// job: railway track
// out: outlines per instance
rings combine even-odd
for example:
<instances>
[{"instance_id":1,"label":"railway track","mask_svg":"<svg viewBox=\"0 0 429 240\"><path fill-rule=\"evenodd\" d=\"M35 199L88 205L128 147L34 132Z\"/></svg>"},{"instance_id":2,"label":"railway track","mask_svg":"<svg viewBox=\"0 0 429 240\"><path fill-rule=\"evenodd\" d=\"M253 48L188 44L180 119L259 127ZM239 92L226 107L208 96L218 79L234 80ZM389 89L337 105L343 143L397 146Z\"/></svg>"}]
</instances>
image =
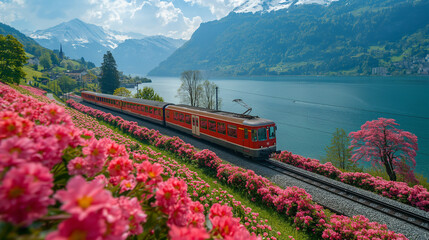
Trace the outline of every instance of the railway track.
<instances>
[{"instance_id":1,"label":"railway track","mask_svg":"<svg viewBox=\"0 0 429 240\"><path fill-rule=\"evenodd\" d=\"M271 159L269 160L256 163L270 169L314 186L362 205L405 222L413 225L424 230L429 231L429 218L427 217L407 210L391 204L361 193L353 191L338 184L336 184L331 181L326 180L321 176L317 177L292 168L283 163Z\"/></svg>"},{"instance_id":2,"label":"railway track","mask_svg":"<svg viewBox=\"0 0 429 240\"><path fill-rule=\"evenodd\" d=\"M367 215L369 211L374 213L374 221L379 222L384 219L390 230L403 233L411 239L420 240L424 240L429 239L429 218L423 215L429 216L427 213L416 214L393 206L393 208L387 207L382 200L380 204L371 200L371 197L361 194L357 194L349 189L336 185L346 185L341 183L331 184L334 180L319 176L315 177L310 175L315 175L304 170L289 166L277 161L270 160L266 162L249 161L248 159L233 153L230 151L207 142L196 139L186 134L181 133L172 129L165 128L159 125L101 107L91 104L85 103L85 105L111 113L116 116L120 116L127 120L134 121L149 128L157 129L163 134L171 136L178 136L184 140L201 149L209 149L217 153L222 159L226 159L233 164L250 169L266 177L267 171L261 170L260 165L273 173L278 172L286 177L294 179L298 182L302 182L307 185L324 191L328 191L329 195L336 196L347 199L355 205L368 206L364 212L352 210L353 206L350 211L344 209L344 204L337 205L333 205L328 202L323 203L317 202L321 205L335 213L342 215L347 214L343 211L349 212L349 215ZM282 181L271 179L280 186L286 187ZM393 225L388 219L398 219ZM413 207L405 205L405 208L413 209ZM404 205L399 203L394 202L398 205ZM302 172L307 172L307 174L301 173ZM322 180L318 178L327 179ZM393 202L394 200L387 200Z\"/></svg>"}]
</instances>

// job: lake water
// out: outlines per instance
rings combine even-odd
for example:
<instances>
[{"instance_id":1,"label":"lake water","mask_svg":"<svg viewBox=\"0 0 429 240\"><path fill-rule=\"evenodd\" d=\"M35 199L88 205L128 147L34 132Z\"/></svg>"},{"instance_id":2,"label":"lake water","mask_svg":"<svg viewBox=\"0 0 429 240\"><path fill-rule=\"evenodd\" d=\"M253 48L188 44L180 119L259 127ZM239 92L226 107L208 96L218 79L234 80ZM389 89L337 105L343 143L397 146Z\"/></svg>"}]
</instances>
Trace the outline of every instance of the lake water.
<instances>
[{"instance_id":1,"label":"lake water","mask_svg":"<svg viewBox=\"0 0 429 240\"><path fill-rule=\"evenodd\" d=\"M277 137L278 149L285 150L307 157L319 159L325 155L325 146L329 145L334 131L338 128L343 128L347 133L359 130L361 125L367 121L376 119L380 117L393 118L400 124L399 128L414 133L418 138L419 151L416 158L417 162L416 172L422 173L429 178L429 77L341 77L293 76L289 77L254 77L227 79L208 79L219 85L219 96L222 100L221 110L243 113L246 109L232 101L239 98L254 109L251 114L275 121L278 127ZM139 84L139 89L149 85L167 102L178 103L177 90L181 83L179 78L163 77L151 77L152 83ZM133 93L137 90L133 89Z\"/></svg>"}]
</instances>

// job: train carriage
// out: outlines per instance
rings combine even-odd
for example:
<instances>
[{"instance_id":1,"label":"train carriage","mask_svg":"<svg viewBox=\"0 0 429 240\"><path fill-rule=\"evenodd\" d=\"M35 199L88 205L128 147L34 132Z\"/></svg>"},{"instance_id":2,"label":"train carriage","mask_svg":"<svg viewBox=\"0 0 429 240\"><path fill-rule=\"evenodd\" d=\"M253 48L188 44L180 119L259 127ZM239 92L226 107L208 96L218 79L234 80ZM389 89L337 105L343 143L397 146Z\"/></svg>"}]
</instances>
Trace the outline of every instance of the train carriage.
<instances>
[{"instance_id":1,"label":"train carriage","mask_svg":"<svg viewBox=\"0 0 429 240\"><path fill-rule=\"evenodd\" d=\"M142 118L146 120L152 121L165 126L164 115L165 107L172 104L168 103L162 102L143 99L131 98L124 98L123 101L122 112Z\"/></svg>"},{"instance_id":2,"label":"train carriage","mask_svg":"<svg viewBox=\"0 0 429 240\"><path fill-rule=\"evenodd\" d=\"M91 102L91 103L111 109L119 111L121 111L122 104L122 100L126 98L124 97L106 94L91 92L87 91L83 91L81 94L82 99L85 101Z\"/></svg>"},{"instance_id":3,"label":"train carriage","mask_svg":"<svg viewBox=\"0 0 429 240\"><path fill-rule=\"evenodd\" d=\"M255 158L262 158L266 157L271 153L276 151L276 137L275 135L276 127L273 121L257 117L233 113L183 105L171 105L166 108L165 122L167 126L173 128L186 132L200 138L234 150Z\"/></svg>"},{"instance_id":4,"label":"train carriage","mask_svg":"<svg viewBox=\"0 0 429 240\"><path fill-rule=\"evenodd\" d=\"M128 114L172 128L185 132L199 138L204 139L254 158L267 158L271 153L276 151L276 127L273 121L253 116L239 114L183 105L175 105L170 103L139 99L122 97L85 91L82 94L82 99L91 103Z\"/></svg>"}]
</instances>

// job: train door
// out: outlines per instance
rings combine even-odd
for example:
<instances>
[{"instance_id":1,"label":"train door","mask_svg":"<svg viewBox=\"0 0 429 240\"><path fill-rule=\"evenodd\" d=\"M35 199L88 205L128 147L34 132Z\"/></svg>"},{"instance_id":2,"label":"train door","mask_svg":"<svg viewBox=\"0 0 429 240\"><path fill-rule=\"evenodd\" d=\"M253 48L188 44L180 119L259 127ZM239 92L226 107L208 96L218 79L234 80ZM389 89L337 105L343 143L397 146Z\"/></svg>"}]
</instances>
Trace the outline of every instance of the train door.
<instances>
[{"instance_id":1,"label":"train door","mask_svg":"<svg viewBox=\"0 0 429 240\"><path fill-rule=\"evenodd\" d=\"M192 133L197 136L201 135L200 134L200 125L199 116L192 115Z\"/></svg>"},{"instance_id":2,"label":"train door","mask_svg":"<svg viewBox=\"0 0 429 240\"><path fill-rule=\"evenodd\" d=\"M246 128L241 128L239 129L243 131L242 145L246 147L250 147L250 129Z\"/></svg>"}]
</instances>

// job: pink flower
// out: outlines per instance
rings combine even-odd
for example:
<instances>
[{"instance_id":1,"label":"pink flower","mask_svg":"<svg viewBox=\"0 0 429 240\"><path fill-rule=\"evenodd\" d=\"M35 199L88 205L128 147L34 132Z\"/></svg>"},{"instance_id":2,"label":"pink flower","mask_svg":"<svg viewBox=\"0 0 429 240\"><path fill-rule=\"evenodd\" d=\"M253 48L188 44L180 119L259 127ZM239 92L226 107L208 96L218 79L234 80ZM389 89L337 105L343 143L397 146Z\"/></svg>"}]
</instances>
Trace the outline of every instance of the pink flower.
<instances>
[{"instance_id":1,"label":"pink flower","mask_svg":"<svg viewBox=\"0 0 429 240\"><path fill-rule=\"evenodd\" d=\"M109 166L108 164L108 169L110 176L119 176L126 177L133 169L133 164L131 160L125 157L117 157L110 161Z\"/></svg>"},{"instance_id":2,"label":"pink flower","mask_svg":"<svg viewBox=\"0 0 429 240\"><path fill-rule=\"evenodd\" d=\"M15 166L19 164L30 160L36 152L34 143L31 139L24 137L20 138L16 136L0 141L0 172L6 167Z\"/></svg>"},{"instance_id":3,"label":"pink flower","mask_svg":"<svg viewBox=\"0 0 429 240\"><path fill-rule=\"evenodd\" d=\"M94 162L99 162L99 160L101 160L103 164L107 156L107 150L104 146L102 141L101 140L99 141L95 139L93 139L89 142L88 146L83 148L82 150L83 154L87 155L89 159L94 159Z\"/></svg>"},{"instance_id":4,"label":"pink flower","mask_svg":"<svg viewBox=\"0 0 429 240\"><path fill-rule=\"evenodd\" d=\"M70 160L67 166L68 170L70 175L83 175L87 173L86 168L86 163L84 159L80 157L73 158L75 159Z\"/></svg>"},{"instance_id":5,"label":"pink flower","mask_svg":"<svg viewBox=\"0 0 429 240\"><path fill-rule=\"evenodd\" d=\"M137 235L142 233L143 232L142 223L145 223L147 219L147 216L143 211L136 197L131 199L124 197L120 197L118 201L119 204L123 212L123 216L129 223L129 230L132 235Z\"/></svg>"},{"instance_id":6,"label":"pink flower","mask_svg":"<svg viewBox=\"0 0 429 240\"><path fill-rule=\"evenodd\" d=\"M95 212L99 210L108 205L112 198L110 191L105 190L103 184L98 180L90 182L86 182L84 178L78 175L69 180L66 187L66 190L60 190L55 194L55 198L63 203L61 209L73 215L77 215L80 220L84 219L86 216L92 212Z\"/></svg>"},{"instance_id":7,"label":"pink flower","mask_svg":"<svg viewBox=\"0 0 429 240\"><path fill-rule=\"evenodd\" d=\"M260 237L254 236L256 235L251 235L247 229L243 227L241 227L231 236L227 236L226 235L225 240L262 240L262 238Z\"/></svg>"},{"instance_id":8,"label":"pink flower","mask_svg":"<svg viewBox=\"0 0 429 240\"><path fill-rule=\"evenodd\" d=\"M58 230L51 233L47 235L46 240L66 240L70 239L75 240L86 239L99 240L103 239L103 235L106 231L106 225L103 218L99 214L93 213L82 219L80 219L74 216L66 220L59 224Z\"/></svg>"},{"instance_id":9,"label":"pink flower","mask_svg":"<svg viewBox=\"0 0 429 240\"><path fill-rule=\"evenodd\" d=\"M0 112L0 139L4 139L13 136L18 136L26 135L27 132L29 132L34 124L26 119L19 117L17 113L9 111L4 111Z\"/></svg>"},{"instance_id":10,"label":"pink flower","mask_svg":"<svg viewBox=\"0 0 429 240\"><path fill-rule=\"evenodd\" d=\"M170 240L204 240L209 238L210 236L206 231L204 228L186 227L178 227L174 225L172 225L169 232Z\"/></svg>"},{"instance_id":11,"label":"pink flower","mask_svg":"<svg viewBox=\"0 0 429 240\"><path fill-rule=\"evenodd\" d=\"M136 180L134 176L133 175L129 175L127 179L125 179L120 182L120 186L121 188L120 193L134 189L134 188L136 185Z\"/></svg>"},{"instance_id":12,"label":"pink flower","mask_svg":"<svg viewBox=\"0 0 429 240\"><path fill-rule=\"evenodd\" d=\"M5 220L17 224L22 224L27 225L46 214L48 206L55 202L50 197L51 193L52 195L53 179L52 175L47 168L37 163L29 163L15 167L8 171L2 180L2 184L0 187L0 216Z\"/></svg>"},{"instance_id":13,"label":"pink flower","mask_svg":"<svg viewBox=\"0 0 429 240\"><path fill-rule=\"evenodd\" d=\"M232 208L226 205L221 205L217 203L216 203L214 204L213 204L210 210L210 214L209 217L212 218L216 217L217 216L222 217L224 216L231 217L233 216L232 212Z\"/></svg>"},{"instance_id":14,"label":"pink flower","mask_svg":"<svg viewBox=\"0 0 429 240\"><path fill-rule=\"evenodd\" d=\"M235 218L226 216L222 217L217 216L213 218L209 218L213 226L213 231L215 235L220 235L225 238L227 236L233 236L235 233L240 227L241 226L239 218Z\"/></svg>"}]
</instances>

